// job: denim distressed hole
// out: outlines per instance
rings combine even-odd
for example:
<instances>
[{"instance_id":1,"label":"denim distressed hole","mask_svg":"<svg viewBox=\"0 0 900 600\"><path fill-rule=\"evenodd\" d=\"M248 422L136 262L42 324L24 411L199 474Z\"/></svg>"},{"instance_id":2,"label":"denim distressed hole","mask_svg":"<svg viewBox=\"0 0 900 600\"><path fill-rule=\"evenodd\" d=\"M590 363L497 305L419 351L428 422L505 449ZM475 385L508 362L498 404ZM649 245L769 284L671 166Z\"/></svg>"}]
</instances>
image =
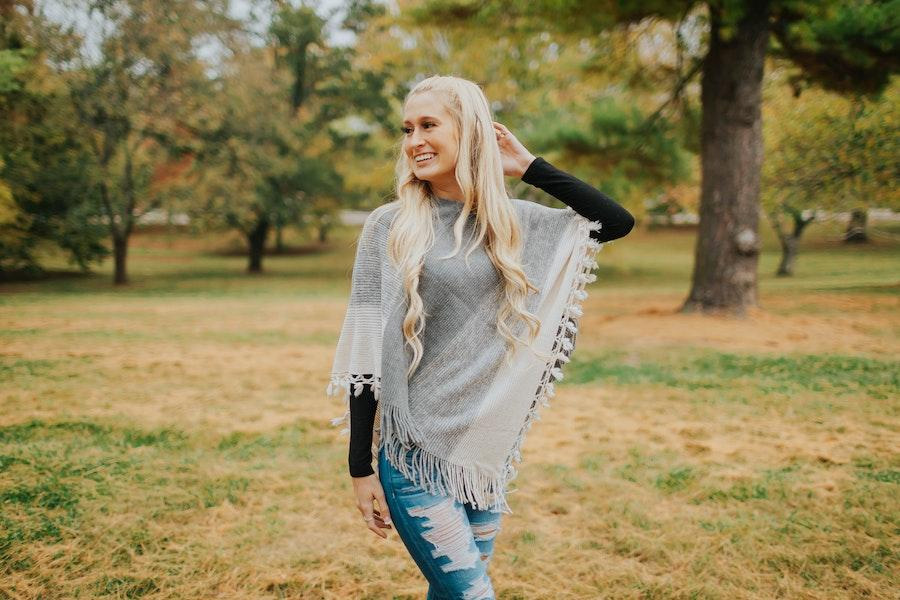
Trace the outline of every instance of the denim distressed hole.
<instances>
[{"instance_id":1,"label":"denim distressed hole","mask_svg":"<svg viewBox=\"0 0 900 600\"><path fill-rule=\"evenodd\" d=\"M496 523L488 523L486 524L472 524L472 530L476 541L488 541L494 538L500 530Z\"/></svg>"},{"instance_id":2,"label":"denim distressed hole","mask_svg":"<svg viewBox=\"0 0 900 600\"><path fill-rule=\"evenodd\" d=\"M473 582L469 588L464 593L463 598L467 600L493 600L495 597L491 582L487 574L484 574Z\"/></svg>"},{"instance_id":3,"label":"denim distressed hole","mask_svg":"<svg viewBox=\"0 0 900 600\"><path fill-rule=\"evenodd\" d=\"M416 506L406 507L409 515L426 519L423 525L422 537L433 545L432 556L436 558L443 555L451 559L449 563L440 566L444 572L468 569L473 567L478 563L479 554L477 549L474 545L470 529L463 519L464 513L455 509L453 498L447 498L437 503L429 506Z\"/></svg>"}]
</instances>

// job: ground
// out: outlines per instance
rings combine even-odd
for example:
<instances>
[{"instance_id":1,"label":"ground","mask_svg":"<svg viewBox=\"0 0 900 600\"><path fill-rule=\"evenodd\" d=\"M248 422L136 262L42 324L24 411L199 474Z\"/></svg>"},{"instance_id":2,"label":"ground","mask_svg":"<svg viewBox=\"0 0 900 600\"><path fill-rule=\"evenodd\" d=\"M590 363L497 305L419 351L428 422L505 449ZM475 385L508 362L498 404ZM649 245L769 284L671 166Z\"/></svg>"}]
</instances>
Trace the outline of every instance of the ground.
<instances>
[{"instance_id":1,"label":"ground","mask_svg":"<svg viewBox=\"0 0 900 600\"><path fill-rule=\"evenodd\" d=\"M825 229L802 249L794 279L775 278L778 251L769 237L760 266L760 306L743 319L678 314L689 284L692 233L638 231L601 249L597 281L589 286L573 362L524 443L524 458L497 541L490 572L499 598L892 598L897 590L900 448L900 309L897 246L843 247ZM95 274L0 286L0 598L420 598L427 586L393 531L385 541L367 530L354 504L343 439L329 423L344 407L324 392L348 292L354 230L347 229L328 246L266 259L266 274L250 277L220 238L155 233L136 236L130 261L133 284L113 290L107 264Z\"/></svg>"}]
</instances>

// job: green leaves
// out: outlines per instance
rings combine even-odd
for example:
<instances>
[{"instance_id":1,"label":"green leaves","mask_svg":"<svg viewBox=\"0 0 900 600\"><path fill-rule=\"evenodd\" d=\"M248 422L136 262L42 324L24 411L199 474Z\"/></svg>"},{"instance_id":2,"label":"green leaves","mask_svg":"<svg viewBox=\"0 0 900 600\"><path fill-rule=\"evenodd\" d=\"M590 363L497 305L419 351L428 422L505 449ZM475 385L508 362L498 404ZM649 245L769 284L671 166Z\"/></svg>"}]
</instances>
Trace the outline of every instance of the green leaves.
<instances>
[{"instance_id":1,"label":"green leaves","mask_svg":"<svg viewBox=\"0 0 900 600\"><path fill-rule=\"evenodd\" d=\"M884 89L893 73L900 69L900 0L873 0L865 2L804 2L795 0L778 3L773 31L779 44L775 49L776 54L789 59L802 69L795 77L799 82L816 83L836 92L874 94Z\"/></svg>"},{"instance_id":2,"label":"green leaves","mask_svg":"<svg viewBox=\"0 0 900 600\"><path fill-rule=\"evenodd\" d=\"M673 183L687 179L690 175L691 154L685 147L678 125L660 116L651 117L633 105L611 98L602 98L585 107L578 106L575 114L562 115L556 110L545 111L533 124L533 131L527 133L528 139L535 144L535 152L559 152L570 163L589 164L595 178L599 174L604 190L620 200L637 200L641 197L656 192Z\"/></svg>"},{"instance_id":3,"label":"green leaves","mask_svg":"<svg viewBox=\"0 0 900 600\"><path fill-rule=\"evenodd\" d=\"M885 90L882 98L846 98L820 90L808 90L799 98L794 98L782 89L774 90L769 102L773 118L766 121L766 161L763 168L763 201L769 205L787 199L797 208L844 210L860 206L878 206L900 208L894 189L900 173L896 158L900 152L900 126L894 114L899 88L895 85Z\"/></svg>"}]
</instances>

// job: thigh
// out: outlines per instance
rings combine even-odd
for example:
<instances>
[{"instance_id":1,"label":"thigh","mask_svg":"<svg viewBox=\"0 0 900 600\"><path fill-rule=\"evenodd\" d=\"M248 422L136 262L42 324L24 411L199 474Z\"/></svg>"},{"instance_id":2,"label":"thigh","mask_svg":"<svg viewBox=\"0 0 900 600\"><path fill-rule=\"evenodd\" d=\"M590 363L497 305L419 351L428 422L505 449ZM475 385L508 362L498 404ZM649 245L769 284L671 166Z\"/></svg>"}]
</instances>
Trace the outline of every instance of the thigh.
<instances>
[{"instance_id":1,"label":"thigh","mask_svg":"<svg viewBox=\"0 0 900 600\"><path fill-rule=\"evenodd\" d=\"M430 585L429 597L452 599L458 598L493 599L494 593L487 571L487 564L475 539L465 506L450 496L429 493L408 479L389 462L381 448L378 460L379 476L395 529ZM411 461L408 453L404 459Z\"/></svg>"}]
</instances>

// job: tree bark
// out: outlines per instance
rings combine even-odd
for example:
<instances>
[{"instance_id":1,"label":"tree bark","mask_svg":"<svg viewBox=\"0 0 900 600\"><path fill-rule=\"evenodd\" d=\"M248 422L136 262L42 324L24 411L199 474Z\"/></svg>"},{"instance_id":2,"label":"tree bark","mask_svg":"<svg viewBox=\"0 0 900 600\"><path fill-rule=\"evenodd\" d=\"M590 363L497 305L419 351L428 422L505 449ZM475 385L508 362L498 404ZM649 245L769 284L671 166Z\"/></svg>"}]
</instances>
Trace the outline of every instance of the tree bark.
<instances>
[{"instance_id":1,"label":"tree bark","mask_svg":"<svg viewBox=\"0 0 900 600\"><path fill-rule=\"evenodd\" d=\"M744 4L744 13L727 40L722 37L723 16L720 8L710 6L710 42L702 73L701 171L702 175L699 229L696 243L691 291L681 311L725 312L742 316L748 307L758 305L757 274L760 242L758 233L760 174L762 160L761 85L769 34L769 2L748 0Z\"/></svg>"},{"instance_id":2,"label":"tree bark","mask_svg":"<svg viewBox=\"0 0 900 600\"><path fill-rule=\"evenodd\" d=\"M793 276L793 272L797 251L798 239L793 236L787 236L781 240L782 254L778 269L775 276L784 277Z\"/></svg>"},{"instance_id":3,"label":"tree bark","mask_svg":"<svg viewBox=\"0 0 900 600\"><path fill-rule=\"evenodd\" d=\"M275 238L275 254L283 254L285 250L283 239L283 232L284 226L280 224L275 226L276 237Z\"/></svg>"},{"instance_id":4,"label":"tree bark","mask_svg":"<svg viewBox=\"0 0 900 600\"><path fill-rule=\"evenodd\" d=\"M129 238L132 231L133 223L127 219L118 219L109 197L109 191L105 182L101 182L99 190L102 205L108 219L108 225L113 245L114 269L114 285L124 285L128 283L127 268L127 255Z\"/></svg>"},{"instance_id":5,"label":"tree bark","mask_svg":"<svg viewBox=\"0 0 900 600\"><path fill-rule=\"evenodd\" d=\"M868 242L868 238L866 229L867 223L867 211L863 209L855 209L851 211L851 216L845 232L844 241L850 243L863 243Z\"/></svg>"},{"instance_id":6,"label":"tree bark","mask_svg":"<svg viewBox=\"0 0 900 600\"><path fill-rule=\"evenodd\" d=\"M790 207L787 211L791 216L793 223L793 231L788 235L783 235L779 230L779 238L781 242L782 250L782 257L776 275L780 277L789 276L793 276L794 272L794 267L798 251L799 241L805 228L815 219L814 215L808 218L803 218L802 212Z\"/></svg>"},{"instance_id":7,"label":"tree bark","mask_svg":"<svg viewBox=\"0 0 900 600\"><path fill-rule=\"evenodd\" d=\"M270 225L267 219L264 218L259 220L253 230L251 230L248 236L249 256L248 273L258 273L262 272L262 261L264 253L265 245Z\"/></svg>"},{"instance_id":8,"label":"tree bark","mask_svg":"<svg viewBox=\"0 0 900 600\"><path fill-rule=\"evenodd\" d=\"M123 285L128 283L127 268L127 261L128 239L127 235L118 235L113 238L114 266L114 285Z\"/></svg>"}]
</instances>

